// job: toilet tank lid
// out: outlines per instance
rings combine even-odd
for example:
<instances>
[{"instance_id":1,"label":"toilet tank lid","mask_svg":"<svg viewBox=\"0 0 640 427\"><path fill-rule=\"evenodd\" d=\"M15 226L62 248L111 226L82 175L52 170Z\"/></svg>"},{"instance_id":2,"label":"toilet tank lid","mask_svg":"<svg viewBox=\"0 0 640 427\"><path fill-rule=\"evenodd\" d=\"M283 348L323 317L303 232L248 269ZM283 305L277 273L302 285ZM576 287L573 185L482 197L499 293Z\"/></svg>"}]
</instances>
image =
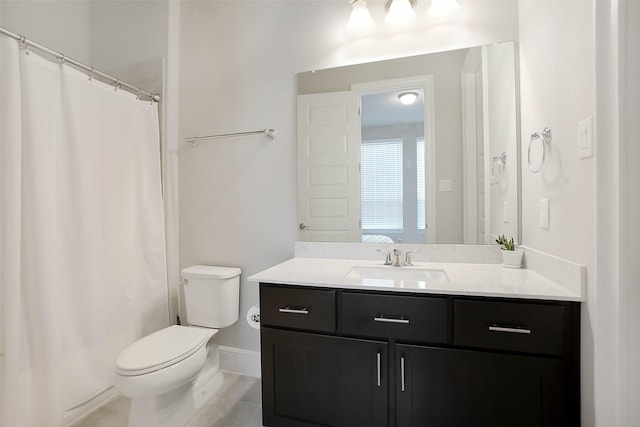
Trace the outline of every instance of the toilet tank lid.
<instances>
[{"instance_id":1,"label":"toilet tank lid","mask_svg":"<svg viewBox=\"0 0 640 427\"><path fill-rule=\"evenodd\" d=\"M234 267L209 266L205 265L195 265L190 267L184 268L181 272L181 276L184 278L200 278L225 279L235 277L241 274L241 269Z\"/></svg>"}]
</instances>

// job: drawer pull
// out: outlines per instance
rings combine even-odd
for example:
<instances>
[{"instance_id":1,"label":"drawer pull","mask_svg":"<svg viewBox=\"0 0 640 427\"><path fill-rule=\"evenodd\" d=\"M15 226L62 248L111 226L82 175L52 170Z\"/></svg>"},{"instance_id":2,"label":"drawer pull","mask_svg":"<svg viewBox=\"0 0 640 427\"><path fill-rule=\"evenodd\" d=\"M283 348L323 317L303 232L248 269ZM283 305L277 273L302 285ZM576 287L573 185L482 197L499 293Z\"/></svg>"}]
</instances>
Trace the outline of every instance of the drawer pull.
<instances>
[{"instance_id":1,"label":"drawer pull","mask_svg":"<svg viewBox=\"0 0 640 427\"><path fill-rule=\"evenodd\" d=\"M381 387L381 356L380 352L377 352L377 387Z\"/></svg>"},{"instance_id":2,"label":"drawer pull","mask_svg":"<svg viewBox=\"0 0 640 427\"><path fill-rule=\"evenodd\" d=\"M410 323L409 319L402 318L386 318L382 316L378 316L380 317L374 317L373 320L378 322L391 323L409 324Z\"/></svg>"},{"instance_id":3,"label":"drawer pull","mask_svg":"<svg viewBox=\"0 0 640 427\"><path fill-rule=\"evenodd\" d=\"M306 307L302 308L292 308L288 306L287 307L281 308L280 307L278 311L282 313L303 314L308 315L309 311Z\"/></svg>"},{"instance_id":4,"label":"drawer pull","mask_svg":"<svg viewBox=\"0 0 640 427\"><path fill-rule=\"evenodd\" d=\"M401 356L400 363L401 361L401 391L404 392L405 392L405 360L404 356Z\"/></svg>"},{"instance_id":5,"label":"drawer pull","mask_svg":"<svg viewBox=\"0 0 640 427\"><path fill-rule=\"evenodd\" d=\"M489 326L489 331L500 332L514 333L521 334L531 334L531 330L530 329L518 328L505 327L495 326Z\"/></svg>"}]
</instances>

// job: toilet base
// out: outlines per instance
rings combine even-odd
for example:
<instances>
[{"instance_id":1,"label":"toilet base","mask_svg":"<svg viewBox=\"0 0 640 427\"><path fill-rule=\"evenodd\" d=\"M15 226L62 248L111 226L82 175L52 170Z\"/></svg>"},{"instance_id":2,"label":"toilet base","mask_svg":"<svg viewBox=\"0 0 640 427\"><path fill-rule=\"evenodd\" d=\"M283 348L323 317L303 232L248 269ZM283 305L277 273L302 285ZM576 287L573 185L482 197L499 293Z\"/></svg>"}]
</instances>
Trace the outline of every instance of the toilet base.
<instances>
[{"instance_id":1,"label":"toilet base","mask_svg":"<svg viewBox=\"0 0 640 427\"><path fill-rule=\"evenodd\" d=\"M132 398L128 427L182 427L214 394L223 384L223 374L219 370L219 355L217 346L211 342L208 346L209 356L205 365L195 379L176 389L160 395L139 397Z\"/></svg>"}]
</instances>

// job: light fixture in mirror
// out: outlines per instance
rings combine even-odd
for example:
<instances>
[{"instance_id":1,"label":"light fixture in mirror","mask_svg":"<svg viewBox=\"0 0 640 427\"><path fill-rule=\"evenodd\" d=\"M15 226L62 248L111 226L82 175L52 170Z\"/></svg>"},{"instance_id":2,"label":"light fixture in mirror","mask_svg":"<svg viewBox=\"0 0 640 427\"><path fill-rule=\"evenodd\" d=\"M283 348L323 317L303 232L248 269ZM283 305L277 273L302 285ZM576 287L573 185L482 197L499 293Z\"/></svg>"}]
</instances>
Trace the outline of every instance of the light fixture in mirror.
<instances>
[{"instance_id":1,"label":"light fixture in mirror","mask_svg":"<svg viewBox=\"0 0 640 427\"><path fill-rule=\"evenodd\" d=\"M352 0L352 9L347 26L347 30L350 34L357 35L365 34L372 30L375 26L375 23L369 11L365 0Z\"/></svg>"},{"instance_id":2,"label":"light fixture in mirror","mask_svg":"<svg viewBox=\"0 0 640 427\"><path fill-rule=\"evenodd\" d=\"M415 21L416 15L414 10L415 0L389 0L387 13L385 17L385 23L390 27L394 29L402 29L408 27Z\"/></svg>"},{"instance_id":3,"label":"light fixture in mirror","mask_svg":"<svg viewBox=\"0 0 640 427\"><path fill-rule=\"evenodd\" d=\"M408 92L403 92L399 94L397 96L400 102L404 105L410 105L415 103L418 97L418 93L416 92L410 91Z\"/></svg>"},{"instance_id":4,"label":"light fixture in mirror","mask_svg":"<svg viewBox=\"0 0 640 427\"><path fill-rule=\"evenodd\" d=\"M464 49L300 73L298 79L298 222L302 224L298 239L304 241L332 241L336 242L387 241L410 243L448 243L491 244L499 234L515 236L519 241L519 147L516 46L512 41ZM383 165L391 180L376 182L371 176L378 171L364 168L362 162L383 148L387 150L376 159L396 159L393 164ZM393 207L397 220L370 222L370 206ZM491 185L491 161L504 153L499 182ZM397 97L400 92L419 92L419 101L410 106L401 105ZM364 198L363 191L377 186L386 188L386 194L371 193Z\"/></svg>"}]
</instances>

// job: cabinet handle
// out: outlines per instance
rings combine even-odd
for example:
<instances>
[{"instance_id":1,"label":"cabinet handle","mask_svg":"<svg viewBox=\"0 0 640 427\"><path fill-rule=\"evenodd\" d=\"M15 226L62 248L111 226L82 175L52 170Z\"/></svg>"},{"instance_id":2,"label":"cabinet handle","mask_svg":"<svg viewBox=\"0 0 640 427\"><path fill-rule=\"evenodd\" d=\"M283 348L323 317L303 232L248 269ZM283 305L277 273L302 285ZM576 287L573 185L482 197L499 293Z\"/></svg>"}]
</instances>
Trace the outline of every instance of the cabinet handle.
<instances>
[{"instance_id":1,"label":"cabinet handle","mask_svg":"<svg viewBox=\"0 0 640 427\"><path fill-rule=\"evenodd\" d=\"M405 392L405 360L404 356L401 356L400 362L401 372L401 391L404 392Z\"/></svg>"},{"instance_id":2,"label":"cabinet handle","mask_svg":"<svg viewBox=\"0 0 640 427\"><path fill-rule=\"evenodd\" d=\"M282 313L304 314L306 315L309 314L309 310L306 307L302 308L292 308L288 306L287 307L281 308L280 307L278 311Z\"/></svg>"},{"instance_id":3,"label":"cabinet handle","mask_svg":"<svg viewBox=\"0 0 640 427\"><path fill-rule=\"evenodd\" d=\"M410 323L409 319L406 319L402 317L400 318L386 318L382 316L378 316L380 317L374 317L373 320L378 322L393 323L408 324Z\"/></svg>"},{"instance_id":4,"label":"cabinet handle","mask_svg":"<svg viewBox=\"0 0 640 427\"><path fill-rule=\"evenodd\" d=\"M381 353L379 352L377 352L377 387L381 387Z\"/></svg>"},{"instance_id":5,"label":"cabinet handle","mask_svg":"<svg viewBox=\"0 0 640 427\"><path fill-rule=\"evenodd\" d=\"M530 329L520 328L504 327L496 326L490 326L488 327L489 331L498 332L516 333L521 334L531 334L531 330Z\"/></svg>"}]
</instances>

